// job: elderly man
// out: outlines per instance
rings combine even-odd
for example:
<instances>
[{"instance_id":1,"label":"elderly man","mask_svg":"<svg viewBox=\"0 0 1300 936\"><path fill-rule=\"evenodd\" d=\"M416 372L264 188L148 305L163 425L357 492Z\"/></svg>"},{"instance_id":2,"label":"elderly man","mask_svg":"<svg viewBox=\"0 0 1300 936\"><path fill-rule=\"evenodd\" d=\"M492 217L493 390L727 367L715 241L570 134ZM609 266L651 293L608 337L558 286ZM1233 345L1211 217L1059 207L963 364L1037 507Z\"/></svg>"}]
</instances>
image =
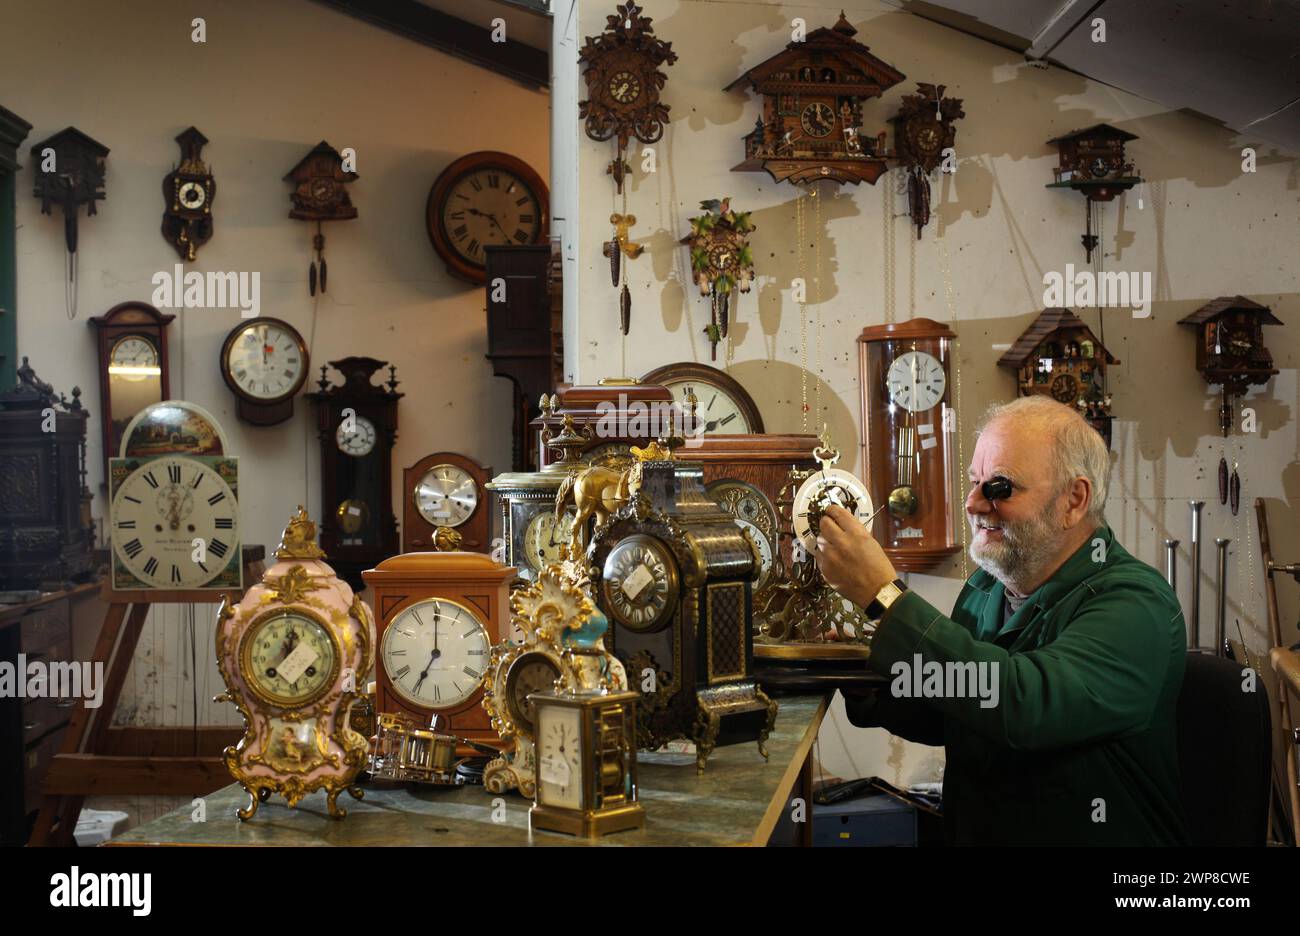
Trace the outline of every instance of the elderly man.
<instances>
[{"instance_id":1,"label":"elderly man","mask_svg":"<svg viewBox=\"0 0 1300 936\"><path fill-rule=\"evenodd\" d=\"M841 595L881 616L869 666L895 678L889 689L845 699L850 719L857 725L879 725L911 741L946 745L944 806L946 834L953 844L1185 844L1187 840L1177 767L1176 708L1183 673L1185 632L1180 605L1161 575L1122 548L1103 518L1110 453L1098 434L1075 410L1036 395L993 409L980 432L969 470L970 489L965 506L972 534L970 554L981 568L966 583L948 617L903 584L876 540L844 508L830 507L819 528L818 563L825 578ZM942 674L986 675L994 692L977 693L978 678L940 683ZM918 665L934 678L917 699Z\"/></svg>"}]
</instances>

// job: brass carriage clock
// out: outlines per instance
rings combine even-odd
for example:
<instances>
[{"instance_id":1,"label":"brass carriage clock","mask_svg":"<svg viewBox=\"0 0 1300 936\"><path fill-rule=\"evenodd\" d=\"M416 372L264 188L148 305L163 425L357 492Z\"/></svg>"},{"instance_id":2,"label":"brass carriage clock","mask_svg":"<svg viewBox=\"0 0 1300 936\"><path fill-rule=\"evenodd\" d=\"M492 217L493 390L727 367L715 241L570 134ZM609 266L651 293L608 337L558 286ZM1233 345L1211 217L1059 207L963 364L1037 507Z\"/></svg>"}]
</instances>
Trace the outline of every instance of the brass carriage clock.
<instances>
[{"instance_id":1,"label":"brass carriage clock","mask_svg":"<svg viewBox=\"0 0 1300 936\"><path fill-rule=\"evenodd\" d=\"M950 374L955 333L942 324L923 318L865 328L858 339L863 433L862 457L873 501L887 505L872 530L896 569L903 571L926 571L960 550L953 513L953 439L956 429Z\"/></svg>"}]
</instances>

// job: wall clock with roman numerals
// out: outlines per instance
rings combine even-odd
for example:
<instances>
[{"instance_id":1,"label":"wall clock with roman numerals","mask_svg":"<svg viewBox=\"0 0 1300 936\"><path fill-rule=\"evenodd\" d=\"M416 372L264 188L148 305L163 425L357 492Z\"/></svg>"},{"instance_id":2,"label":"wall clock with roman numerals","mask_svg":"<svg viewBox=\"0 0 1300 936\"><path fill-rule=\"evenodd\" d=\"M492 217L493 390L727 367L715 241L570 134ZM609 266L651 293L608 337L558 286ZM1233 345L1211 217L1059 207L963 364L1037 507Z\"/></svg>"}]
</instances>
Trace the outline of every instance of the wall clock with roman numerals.
<instances>
[{"instance_id":1,"label":"wall clock with roman numerals","mask_svg":"<svg viewBox=\"0 0 1300 936\"><path fill-rule=\"evenodd\" d=\"M485 284L486 247L490 245L524 245L545 243L548 235L549 201L547 187L538 173L517 157L494 151L481 151L468 154L454 161L439 175L430 192L426 207L426 227L434 249L443 260L449 274L477 285Z\"/></svg>"},{"instance_id":2,"label":"wall clock with roman numerals","mask_svg":"<svg viewBox=\"0 0 1300 936\"><path fill-rule=\"evenodd\" d=\"M432 715L439 716L438 730L479 742L501 743L481 702L492 647L509 637L509 586L517 571L480 553L451 551L407 553L395 556L362 573L365 584L373 590L373 605L376 611L379 648L376 672L376 712L401 714L427 725Z\"/></svg>"},{"instance_id":3,"label":"wall clock with roman numerals","mask_svg":"<svg viewBox=\"0 0 1300 936\"><path fill-rule=\"evenodd\" d=\"M227 590L243 587L239 536L238 459L230 456L196 456L169 454L152 457L110 458L109 473L112 586L115 590Z\"/></svg>"},{"instance_id":4,"label":"wall clock with roman numerals","mask_svg":"<svg viewBox=\"0 0 1300 936\"><path fill-rule=\"evenodd\" d=\"M255 425L274 425L289 419L293 411L293 399L306 381L309 370L309 353L301 334L287 322L272 317L261 317L241 322L226 336L219 362L223 378L237 399L237 414L240 419Z\"/></svg>"}]
</instances>

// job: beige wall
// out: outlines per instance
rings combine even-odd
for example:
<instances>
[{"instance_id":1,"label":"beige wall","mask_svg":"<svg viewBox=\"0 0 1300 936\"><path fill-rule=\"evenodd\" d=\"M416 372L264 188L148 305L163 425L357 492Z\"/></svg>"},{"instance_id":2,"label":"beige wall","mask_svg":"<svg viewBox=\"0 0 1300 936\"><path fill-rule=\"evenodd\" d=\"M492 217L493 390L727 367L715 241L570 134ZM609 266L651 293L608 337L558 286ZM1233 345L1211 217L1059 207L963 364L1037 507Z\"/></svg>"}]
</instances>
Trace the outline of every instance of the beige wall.
<instances>
[{"instance_id":1,"label":"beige wall","mask_svg":"<svg viewBox=\"0 0 1300 936\"><path fill-rule=\"evenodd\" d=\"M708 360L707 307L690 283L688 256L677 244L701 199L731 195L735 207L753 211L757 287L739 301L738 323L718 356L755 397L770 431L800 429L800 326L789 283L798 274L793 187L761 174L731 173L761 105L749 93L720 89L789 43L792 17L805 17L809 29L833 25L842 6L870 49L910 77L865 109L869 131L880 130L918 80L940 83L966 103L957 134L958 172L934 183L935 219L920 244L910 240L905 196L893 200L897 319L920 315L951 322L959 335L964 454L970 455L975 417L989 404L1014 395L1013 379L995 363L1043 306L1042 275L1070 263L1082 269L1083 198L1046 189L1056 159L1045 139L1104 120L1140 136L1130 150L1147 181L1140 210L1134 192L1103 209L1104 269L1151 272L1158 300L1145 320L1115 309L1106 313L1105 343L1123 363L1110 372L1117 418L1109 518L1121 542L1143 560L1163 568L1163 537L1182 539L1180 590L1189 608L1187 498L1204 498L1207 550L1202 562L1202 632L1208 642L1213 619L1214 537L1231 537L1229 624L1239 616L1254 656L1267 639L1252 500L1267 498L1277 556L1300 560L1294 509L1300 500L1295 367L1300 341L1300 168L1294 156L1259 145L1259 172L1242 174L1240 149L1258 141L1057 69L1029 68L1017 55L877 2L816 0L801 3L646 0L656 31L678 54L663 95L673 119L657 149L658 172L636 176L628 200L648 253L632 264L633 327L626 341L617 332L616 297L598 244L608 238L613 188L602 175L611 147L581 138L578 333L565 336L582 382L619 372L637 375L674 360ZM810 337L809 368L824 380L824 415L851 464L856 462L860 423L855 339L863 327L885 321L883 217L897 172L873 186L822 186L825 200L820 228L824 275L820 360ZM1193 369L1193 337L1177 320L1211 298L1238 292L1269 305L1289 327L1267 330L1279 376L1249 397L1259 416L1260 432L1240 445L1244 509L1236 519L1217 503L1217 400ZM874 772L897 782L936 772L940 760L931 752L849 726L838 712L820 736L825 768L852 776ZM911 584L941 608L950 606L962 576L960 560L932 575L913 575ZM598 33L613 5L609 0L579 0L578 36ZM1297 620L1296 588L1279 584L1283 621ZM949 310L942 285L946 251L956 304ZM1098 309L1079 310L1096 329Z\"/></svg>"},{"instance_id":2,"label":"beige wall","mask_svg":"<svg viewBox=\"0 0 1300 936\"><path fill-rule=\"evenodd\" d=\"M509 468L511 389L486 360L484 292L447 276L424 231L425 200L436 175L452 160L472 150L497 149L513 153L548 176L549 96L306 0L255 3L213 0L193 9L163 0L133 0L128 4L60 0L58 4L7 4L0 27L0 102L33 124L28 145L72 124L108 146L106 193L95 218L81 217L79 312L72 322L64 314L62 219L40 216L27 157L18 184L18 345L42 377L66 392L79 383L93 417L88 464L96 493L102 481L97 364L88 319L127 299L150 301L153 273L172 269L177 256L160 235L162 179L178 159L174 136L193 123L211 140L203 154L216 175L215 234L189 269L260 271L262 313L290 321L309 341L315 379L319 365L351 354L393 361L405 396L399 407L399 436L393 456L395 489L403 468L436 449L457 450L499 469ZM311 405L299 397L292 420L271 429L242 424L216 364L222 340L239 319L237 310L180 311L170 331L173 395L194 401L216 414L241 460L241 511L244 540L273 548L294 505L302 502L319 512L318 443ZM325 226L329 292L311 299L306 282L313 226L289 219L287 172L320 139L357 150L359 179L349 189L360 218ZM167 607L147 629L119 713L125 720L187 722L192 716L189 654L180 607ZM212 662L210 607L197 611L200 721L221 724L237 719L231 707L204 703L222 685ZM193 15L206 17L207 44L190 42ZM96 496L95 515L104 518L103 499Z\"/></svg>"}]
</instances>

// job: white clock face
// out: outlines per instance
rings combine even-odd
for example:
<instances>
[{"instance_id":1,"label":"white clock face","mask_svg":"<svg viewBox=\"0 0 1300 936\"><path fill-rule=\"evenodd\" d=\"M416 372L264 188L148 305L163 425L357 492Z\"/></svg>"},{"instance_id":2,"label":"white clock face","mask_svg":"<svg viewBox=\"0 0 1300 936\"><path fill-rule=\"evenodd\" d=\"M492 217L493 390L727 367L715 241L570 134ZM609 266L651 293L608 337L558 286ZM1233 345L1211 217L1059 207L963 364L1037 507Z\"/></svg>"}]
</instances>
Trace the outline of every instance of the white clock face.
<instances>
[{"instance_id":1,"label":"white clock face","mask_svg":"<svg viewBox=\"0 0 1300 936\"><path fill-rule=\"evenodd\" d=\"M871 523L867 522L874 512L870 495L861 481L855 476L841 469L825 469L817 472L804 481L795 496L792 507L793 531L809 554L815 551L821 516L829 505L837 505L847 509L871 531Z\"/></svg>"},{"instance_id":2,"label":"white clock face","mask_svg":"<svg viewBox=\"0 0 1300 936\"><path fill-rule=\"evenodd\" d=\"M536 737L537 800L540 804L569 809L581 809L582 786L581 712L576 708L555 705L538 706L538 729Z\"/></svg>"},{"instance_id":3,"label":"white clock face","mask_svg":"<svg viewBox=\"0 0 1300 936\"><path fill-rule=\"evenodd\" d=\"M703 434L746 434L752 431L739 404L724 391L710 384L689 380L667 385L675 400L685 410L688 391L693 392L697 400L696 416L703 421L702 430Z\"/></svg>"},{"instance_id":4,"label":"white clock face","mask_svg":"<svg viewBox=\"0 0 1300 936\"><path fill-rule=\"evenodd\" d=\"M478 617L465 607L448 599L426 599L406 608L393 619L385 630L381 650L381 660L395 693L409 703L428 709L452 708L465 702L481 685L486 671L491 642L488 632Z\"/></svg>"},{"instance_id":5,"label":"white clock face","mask_svg":"<svg viewBox=\"0 0 1300 936\"><path fill-rule=\"evenodd\" d=\"M524 534L524 551L526 560L534 570L540 571L548 565L560 560L562 551L567 547L571 540L573 523L576 515L575 509L569 508L557 522L553 509L548 508L535 515L529 522Z\"/></svg>"},{"instance_id":6,"label":"white clock face","mask_svg":"<svg viewBox=\"0 0 1300 936\"><path fill-rule=\"evenodd\" d=\"M159 375L159 352L152 342L140 336L127 336L118 340L112 347L109 357L109 371L111 375L130 381L138 381Z\"/></svg>"},{"instance_id":7,"label":"white clock face","mask_svg":"<svg viewBox=\"0 0 1300 936\"><path fill-rule=\"evenodd\" d=\"M110 514L113 548L121 564L141 581L156 587L181 589L202 587L228 566L230 550L238 548L238 506L232 490L214 469L194 460L176 456L158 458L145 463L121 482L114 491ZM196 561L194 540L203 540L202 558Z\"/></svg>"},{"instance_id":8,"label":"white clock face","mask_svg":"<svg viewBox=\"0 0 1300 936\"><path fill-rule=\"evenodd\" d=\"M229 345L224 364L235 385L250 398L261 401L280 400L296 391L304 377L306 364L296 333L282 325L266 321L249 322L239 330Z\"/></svg>"},{"instance_id":9,"label":"white clock face","mask_svg":"<svg viewBox=\"0 0 1300 936\"><path fill-rule=\"evenodd\" d=\"M355 457L362 457L369 454L374 448L377 437L376 429L372 421L365 417L359 415L352 418L350 426L348 419L341 422L336 432L336 443L339 450L348 455Z\"/></svg>"},{"instance_id":10,"label":"white clock face","mask_svg":"<svg viewBox=\"0 0 1300 936\"><path fill-rule=\"evenodd\" d=\"M279 705L301 705L313 700L327 689L334 675L338 653L333 639L321 623L301 613L285 609L254 624L248 633L242 659L245 679L267 700Z\"/></svg>"},{"instance_id":11,"label":"white clock face","mask_svg":"<svg viewBox=\"0 0 1300 936\"><path fill-rule=\"evenodd\" d=\"M942 400L946 386L946 376L942 364L932 355L919 351L909 351L897 357L889 367L886 377L890 401L914 413L928 410Z\"/></svg>"},{"instance_id":12,"label":"white clock face","mask_svg":"<svg viewBox=\"0 0 1300 936\"><path fill-rule=\"evenodd\" d=\"M461 468L448 464L436 465L425 473L416 486L413 497L417 510L422 518L434 526L454 527L463 524L473 513L479 502L478 490L473 478Z\"/></svg>"}]
</instances>

